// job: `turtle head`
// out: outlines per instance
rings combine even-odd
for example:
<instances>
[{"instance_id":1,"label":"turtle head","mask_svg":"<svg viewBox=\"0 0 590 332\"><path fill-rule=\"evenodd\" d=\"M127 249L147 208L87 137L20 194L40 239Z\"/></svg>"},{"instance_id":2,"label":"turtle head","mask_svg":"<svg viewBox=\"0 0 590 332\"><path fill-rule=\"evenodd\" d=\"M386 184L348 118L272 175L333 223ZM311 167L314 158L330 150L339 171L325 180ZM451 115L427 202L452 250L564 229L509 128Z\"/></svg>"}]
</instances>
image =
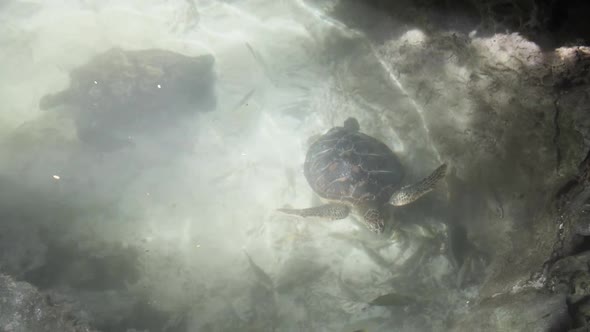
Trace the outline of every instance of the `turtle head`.
<instances>
[{"instance_id":1,"label":"turtle head","mask_svg":"<svg viewBox=\"0 0 590 332\"><path fill-rule=\"evenodd\" d=\"M358 121L357 119L353 117L349 117L344 121L344 125L343 126L345 130L355 132L360 130L360 126Z\"/></svg>"},{"instance_id":2,"label":"turtle head","mask_svg":"<svg viewBox=\"0 0 590 332\"><path fill-rule=\"evenodd\" d=\"M367 228L371 231L377 234L382 234L385 228L385 220L382 214L378 209L374 208L368 208L363 215L363 221Z\"/></svg>"}]
</instances>

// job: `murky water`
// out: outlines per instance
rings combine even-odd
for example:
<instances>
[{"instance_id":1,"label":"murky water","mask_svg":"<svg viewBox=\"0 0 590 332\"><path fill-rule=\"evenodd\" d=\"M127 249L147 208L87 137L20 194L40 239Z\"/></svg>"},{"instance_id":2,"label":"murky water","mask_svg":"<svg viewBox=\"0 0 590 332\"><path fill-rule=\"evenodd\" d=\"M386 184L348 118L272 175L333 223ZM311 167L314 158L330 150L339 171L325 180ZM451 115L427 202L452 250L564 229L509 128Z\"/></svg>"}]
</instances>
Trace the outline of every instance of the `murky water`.
<instances>
[{"instance_id":1,"label":"murky water","mask_svg":"<svg viewBox=\"0 0 590 332\"><path fill-rule=\"evenodd\" d=\"M330 14L338 2L242 0L96 1L53 0L0 2L0 55L1 145L0 178L0 273L30 283L70 312L69 320L103 331L442 331L476 299L493 255L514 248L507 235L525 227L545 196L539 188L572 173L580 145L563 143L557 161L560 173L555 172L552 96L517 80L520 72L531 73L546 61L538 45L512 33L483 36L424 31L416 26L395 25L380 16L367 16L387 38L381 41ZM418 182L444 162L450 166L446 177L418 201L403 207L386 206L386 231L378 236L365 227L362 215L353 214L341 220L308 219L279 212L278 208L306 208L323 204L303 174L306 152L314 135L323 134L351 117L357 118L362 132L384 142L399 158L406 176L398 187ZM573 142L574 134L562 129L560 142ZM511 71L485 72L500 63Z\"/></svg>"}]
</instances>

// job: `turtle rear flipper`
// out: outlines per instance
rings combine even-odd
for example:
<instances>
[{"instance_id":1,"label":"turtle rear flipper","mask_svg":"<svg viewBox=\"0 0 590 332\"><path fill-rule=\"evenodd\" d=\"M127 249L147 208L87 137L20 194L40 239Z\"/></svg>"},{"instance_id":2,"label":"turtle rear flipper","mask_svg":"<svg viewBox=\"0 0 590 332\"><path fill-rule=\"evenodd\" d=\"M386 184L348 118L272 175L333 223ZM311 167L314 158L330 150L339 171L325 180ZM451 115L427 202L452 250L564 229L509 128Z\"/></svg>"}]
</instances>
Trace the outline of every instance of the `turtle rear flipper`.
<instances>
[{"instance_id":1,"label":"turtle rear flipper","mask_svg":"<svg viewBox=\"0 0 590 332\"><path fill-rule=\"evenodd\" d=\"M400 206L408 204L413 202L427 193L433 190L435 185L442 179L446 176L447 164L443 164L427 177L416 183L411 185L406 186L400 189L393 194L389 200L389 204L396 206Z\"/></svg>"},{"instance_id":2,"label":"turtle rear flipper","mask_svg":"<svg viewBox=\"0 0 590 332\"><path fill-rule=\"evenodd\" d=\"M42 97L39 103L39 106L41 110L46 110L60 105L65 104L69 101L70 95L69 90L65 90L54 94L49 94Z\"/></svg>"},{"instance_id":3,"label":"turtle rear flipper","mask_svg":"<svg viewBox=\"0 0 590 332\"><path fill-rule=\"evenodd\" d=\"M278 209L278 211L285 213L299 216L304 217L318 217L323 218L329 220L338 220L346 218L350 212L350 207L344 204L337 204L327 204L309 208L301 209L290 209L286 208Z\"/></svg>"}]
</instances>

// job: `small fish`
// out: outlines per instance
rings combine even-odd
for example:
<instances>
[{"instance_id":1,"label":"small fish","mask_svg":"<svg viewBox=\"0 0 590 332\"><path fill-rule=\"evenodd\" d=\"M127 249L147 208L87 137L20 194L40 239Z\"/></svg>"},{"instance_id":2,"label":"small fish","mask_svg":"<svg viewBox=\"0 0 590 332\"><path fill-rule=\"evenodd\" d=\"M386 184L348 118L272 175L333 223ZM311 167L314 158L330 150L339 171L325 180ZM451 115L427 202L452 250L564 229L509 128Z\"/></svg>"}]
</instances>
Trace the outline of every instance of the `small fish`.
<instances>
[{"instance_id":1,"label":"small fish","mask_svg":"<svg viewBox=\"0 0 590 332\"><path fill-rule=\"evenodd\" d=\"M380 296L368 303L371 305L380 306L403 306L411 304L418 302L417 298L407 295L396 293L391 293L384 295Z\"/></svg>"},{"instance_id":2,"label":"small fish","mask_svg":"<svg viewBox=\"0 0 590 332\"><path fill-rule=\"evenodd\" d=\"M261 55L256 51L253 48L247 41L245 44L252 56L255 60L262 68L265 74L268 78L273 84L274 86L278 86L272 76L268 66Z\"/></svg>"},{"instance_id":3,"label":"small fish","mask_svg":"<svg viewBox=\"0 0 590 332\"><path fill-rule=\"evenodd\" d=\"M374 263L388 271L393 272L393 263L388 261L382 256L378 252L371 248L361 241L355 238L348 236L340 234L331 234L330 237L331 237L348 242L356 248L364 252Z\"/></svg>"},{"instance_id":4,"label":"small fish","mask_svg":"<svg viewBox=\"0 0 590 332\"><path fill-rule=\"evenodd\" d=\"M257 265L246 251L244 251L245 254L254 273L258 280L265 288L270 289L274 288L274 284L272 279L261 267Z\"/></svg>"},{"instance_id":5,"label":"small fish","mask_svg":"<svg viewBox=\"0 0 590 332\"><path fill-rule=\"evenodd\" d=\"M265 67L266 67L266 65L264 61L257 51L255 51L251 45L247 42L245 44L251 54L255 60Z\"/></svg>"},{"instance_id":6,"label":"small fish","mask_svg":"<svg viewBox=\"0 0 590 332\"><path fill-rule=\"evenodd\" d=\"M253 88L232 108L232 112L236 111L237 110L243 106L245 103L246 105L248 101L256 91L256 88Z\"/></svg>"}]
</instances>

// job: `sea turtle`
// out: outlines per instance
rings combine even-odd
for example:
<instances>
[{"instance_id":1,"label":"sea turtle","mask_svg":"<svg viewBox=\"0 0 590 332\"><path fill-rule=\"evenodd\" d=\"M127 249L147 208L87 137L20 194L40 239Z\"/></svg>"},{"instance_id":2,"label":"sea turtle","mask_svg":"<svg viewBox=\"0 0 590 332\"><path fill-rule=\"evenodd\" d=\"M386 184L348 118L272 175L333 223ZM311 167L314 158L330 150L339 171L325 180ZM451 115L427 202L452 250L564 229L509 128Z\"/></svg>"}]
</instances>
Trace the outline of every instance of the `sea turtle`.
<instances>
[{"instance_id":1,"label":"sea turtle","mask_svg":"<svg viewBox=\"0 0 590 332\"><path fill-rule=\"evenodd\" d=\"M71 72L69 89L54 94L45 95L40 101L40 108L43 110L62 105L72 110L79 138L85 142L97 145L113 143L141 133L154 133L164 125L182 121L195 112L213 110L216 105L214 90L213 56L205 55L190 57L167 50L151 49L130 51L119 48L113 48L94 57L87 63Z\"/></svg>"},{"instance_id":2,"label":"sea turtle","mask_svg":"<svg viewBox=\"0 0 590 332\"><path fill-rule=\"evenodd\" d=\"M321 198L328 200L328 204L302 209L278 209L282 212L305 217L319 217L330 220L346 219L353 207L358 211L367 227L373 232L382 233L385 225L382 209L388 204L399 206L413 202L433 189L436 183L445 176L447 167L444 163L427 177L414 184L401 187L404 170L398 158L392 150L379 140L361 132L358 121L352 117L345 120L343 126L334 127L314 141L308 149L304 166L304 174L310 186Z\"/></svg>"}]
</instances>

